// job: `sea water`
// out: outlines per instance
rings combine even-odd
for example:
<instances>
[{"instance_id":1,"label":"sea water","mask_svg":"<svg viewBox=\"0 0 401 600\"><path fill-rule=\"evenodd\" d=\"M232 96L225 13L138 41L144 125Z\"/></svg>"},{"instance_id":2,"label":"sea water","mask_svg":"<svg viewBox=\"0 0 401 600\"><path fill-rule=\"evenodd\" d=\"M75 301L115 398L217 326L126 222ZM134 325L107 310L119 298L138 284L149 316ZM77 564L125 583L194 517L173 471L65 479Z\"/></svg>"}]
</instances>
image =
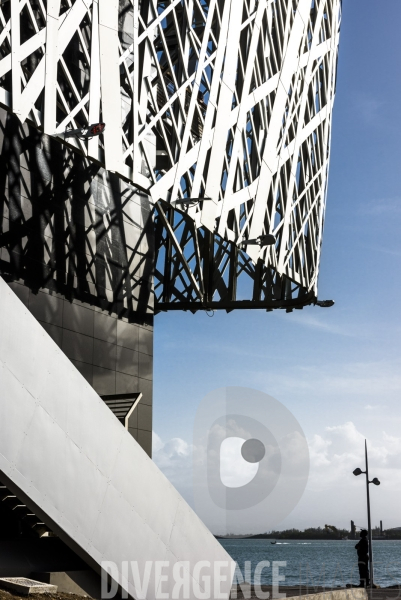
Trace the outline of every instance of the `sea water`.
<instances>
[{"instance_id":1,"label":"sea water","mask_svg":"<svg viewBox=\"0 0 401 600\"><path fill-rule=\"evenodd\" d=\"M255 567L262 561L269 561L270 567L266 564L262 570L260 580L262 584L272 585L273 562L286 564L276 567L276 573L286 578L280 581L280 586L301 585L331 587L345 586L347 584L359 584L359 578L355 545L358 540L327 540L323 541L305 540L279 540L273 545L269 539L219 539L220 543L237 563L239 569L244 579L254 584ZM401 585L401 540L380 540L373 542L374 581L382 587Z\"/></svg>"}]
</instances>

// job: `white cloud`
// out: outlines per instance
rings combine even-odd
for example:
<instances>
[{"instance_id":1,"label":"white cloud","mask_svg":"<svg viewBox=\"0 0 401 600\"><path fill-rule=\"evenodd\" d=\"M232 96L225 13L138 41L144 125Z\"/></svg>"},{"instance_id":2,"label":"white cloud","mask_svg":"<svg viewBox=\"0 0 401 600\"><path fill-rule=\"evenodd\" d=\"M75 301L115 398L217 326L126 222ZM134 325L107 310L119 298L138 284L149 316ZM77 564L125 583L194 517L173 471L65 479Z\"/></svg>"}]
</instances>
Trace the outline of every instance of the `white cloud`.
<instances>
[{"instance_id":1,"label":"white cloud","mask_svg":"<svg viewBox=\"0 0 401 600\"><path fill-rule=\"evenodd\" d=\"M280 525L279 529L294 527L303 528L310 526L323 526L326 522L341 527L348 528L351 519L360 526L367 526L365 476L354 477L353 470L359 466L364 472L364 436L351 421L339 425L327 427L309 440L310 456L310 477L304 495L290 516ZM378 487L371 485L371 501L373 525L378 525L379 520L383 519L384 529L401 525L399 514L399 491L401 487L401 437L393 436L379 431L376 438L368 439L369 473L370 479L377 477L382 484Z\"/></svg>"},{"instance_id":2,"label":"white cloud","mask_svg":"<svg viewBox=\"0 0 401 600\"><path fill-rule=\"evenodd\" d=\"M193 446L180 438L173 438L165 443L161 439L156 432L153 432L153 460L160 469L186 500L191 503L192 497L192 464Z\"/></svg>"},{"instance_id":3,"label":"white cloud","mask_svg":"<svg viewBox=\"0 0 401 600\"><path fill-rule=\"evenodd\" d=\"M164 448L164 444L161 439L157 433L153 431L152 434L152 442L153 454L157 453Z\"/></svg>"},{"instance_id":4,"label":"white cloud","mask_svg":"<svg viewBox=\"0 0 401 600\"><path fill-rule=\"evenodd\" d=\"M361 213L368 215L392 215L401 213L401 197L391 197L389 198L378 198L364 203L359 209Z\"/></svg>"},{"instance_id":5,"label":"white cloud","mask_svg":"<svg viewBox=\"0 0 401 600\"><path fill-rule=\"evenodd\" d=\"M349 337L355 337L360 334L352 331L350 327L339 327L337 324L327 321L324 316L321 317L313 316L304 311L300 314L299 312L294 312L289 315L278 314L279 317L294 322L299 325L328 333Z\"/></svg>"},{"instance_id":6,"label":"white cloud","mask_svg":"<svg viewBox=\"0 0 401 600\"><path fill-rule=\"evenodd\" d=\"M366 505L363 477L353 477L353 471L357 466L364 470L364 446L365 438L353 422L349 421L338 425L328 426L322 431L313 435L308 441L310 453L310 474L306 492L296 508L281 527L302 527L322 525L326 522L331 522L339 526L347 526L351 518L362 525L366 519ZM378 477L382 485L372 491L374 519L385 519L385 527L401 525L398 518L399 510L399 491L401 487L401 437L389 435L385 432L379 432L376 439L368 439L369 471L371 478ZM154 432L154 461L187 501L192 505L192 460L194 449L192 445L180 438L174 438L165 443ZM257 531L260 524L254 524L253 530ZM232 462L236 461L237 457L233 455ZM228 471L232 472L232 464Z\"/></svg>"},{"instance_id":7,"label":"white cloud","mask_svg":"<svg viewBox=\"0 0 401 600\"><path fill-rule=\"evenodd\" d=\"M321 397L330 398L351 398L354 404L356 400L365 401L374 400L368 403L374 406L379 398L383 397L396 399L398 402L401 392L401 360L367 362L332 362L328 364L320 365L300 366L284 372L280 371L253 371L252 376L254 386L263 389L267 389L274 395L276 388L279 392L279 396L284 397L284 392L301 393L309 392L313 395L317 394Z\"/></svg>"},{"instance_id":8,"label":"white cloud","mask_svg":"<svg viewBox=\"0 0 401 600\"><path fill-rule=\"evenodd\" d=\"M309 442L311 462L310 485L315 490L327 489L331 487L334 489L338 486L349 485L352 481L352 471L357 467L364 469L364 448L365 438L351 421L338 426L326 427L323 435L315 435ZM398 489L401 484L401 438L390 436L383 431L376 440L367 440L369 459L375 473L371 477L381 475L386 482L386 489Z\"/></svg>"},{"instance_id":9,"label":"white cloud","mask_svg":"<svg viewBox=\"0 0 401 600\"><path fill-rule=\"evenodd\" d=\"M356 93L354 96L353 101L355 113L368 125L376 125L382 122L384 102L366 93Z\"/></svg>"}]
</instances>

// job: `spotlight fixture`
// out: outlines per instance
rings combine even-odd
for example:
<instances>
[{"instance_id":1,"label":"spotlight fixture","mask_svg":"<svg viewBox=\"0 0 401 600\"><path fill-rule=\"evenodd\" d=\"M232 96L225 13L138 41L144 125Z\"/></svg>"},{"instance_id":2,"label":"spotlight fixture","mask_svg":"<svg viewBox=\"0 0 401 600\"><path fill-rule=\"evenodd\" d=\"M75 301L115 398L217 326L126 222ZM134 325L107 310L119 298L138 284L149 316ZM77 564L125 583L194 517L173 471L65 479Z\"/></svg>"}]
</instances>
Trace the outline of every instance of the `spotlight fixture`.
<instances>
[{"instance_id":1,"label":"spotlight fixture","mask_svg":"<svg viewBox=\"0 0 401 600\"><path fill-rule=\"evenodd\" d=\"M317 300L315 304L320 307L326 308L331 307L335 304L335 301L333 300Z\"/></svg>"},{"instance_id":2,"label":"spotlight fixture","mask_svg":"<svg viewBox=\"0 0 401 600\"><path fill-rule=\"evenodd\" d=\"M264 247L274 245L276 242L276 238L274 235L270 234L263 234L254 239L250 239L240 242L239 246L241 249L245 249L247 245L257 245L261 247L261 248Z\"/></svg>"},{"instance_id":3,"label":"spotlight fixture","mask_svg":"<svg viewBox=\"0 0 401 600\"><path fill-rule=\"evenodd\" d=\"M188 198L178 199L170 203L174 206L194 206L200 202L201 201L208 201L212 200L211 198L207 197L204 197L200 198Z\"/></svg>"},{"instance_id":4,"label":"spotlight fixture","mask_svg":"<svg viewBox=\"0 0 401 600\"><path fill-rule=\"evenodd\" d=\"M86 127L75 129L67 129L64 133L64 138L75 137L81 139L88 139L100 135L104 132L106 126L105 123L96 123L90 125Z\"/></svg>"}]
</instances>

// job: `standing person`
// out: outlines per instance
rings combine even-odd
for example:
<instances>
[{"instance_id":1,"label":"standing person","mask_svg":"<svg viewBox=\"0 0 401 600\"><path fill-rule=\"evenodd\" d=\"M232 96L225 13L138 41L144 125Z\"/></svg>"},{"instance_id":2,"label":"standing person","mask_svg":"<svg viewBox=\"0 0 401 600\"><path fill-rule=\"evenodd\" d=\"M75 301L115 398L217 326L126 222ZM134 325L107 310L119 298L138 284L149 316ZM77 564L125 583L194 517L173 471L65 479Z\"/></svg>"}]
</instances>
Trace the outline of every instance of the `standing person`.
<instances>
[{"instance_id":1,"label":"standing person","mask_svg":"<svg viewBox=\"0 0 401 600\"><path fill-rule=\"evenodd\" d=\"M358 564L360 579L360 587L369 587L369 553L368 530L361 530L360 535L360 540L355 547L357 551L358 560Z\"/></svg>"}]
</instances>

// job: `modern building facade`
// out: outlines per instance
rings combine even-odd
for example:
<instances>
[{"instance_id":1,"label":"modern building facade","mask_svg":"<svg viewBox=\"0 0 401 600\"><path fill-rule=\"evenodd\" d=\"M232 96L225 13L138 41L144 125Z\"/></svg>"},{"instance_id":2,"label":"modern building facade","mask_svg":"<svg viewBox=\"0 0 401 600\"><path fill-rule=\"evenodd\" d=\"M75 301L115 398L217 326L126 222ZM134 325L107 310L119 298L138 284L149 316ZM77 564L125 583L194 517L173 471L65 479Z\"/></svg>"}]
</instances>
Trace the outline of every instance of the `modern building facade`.
<instances>
[{"instance_id":1,"label":"modern building facade","mask_svg":"<svg viewBox=\"0 0 401 600\"><path fill-rule=\"evenodd\" d=\"M115 412L146 453L151 456L154 315L167 310L299 309L318 302L318 280L326 198L342 0L6 0L0 3L0 274L84 378ZM11 498L7 485L3 482L0 498ZM127 419L122 418L122 402L128 403ZM17 494L11 494L13 510L18 504ZM0 401L7 402L0 383ZM51 522L39 531L52 531ZM23 502L30 503L25 489Z\"/></svg>"},{"instance_id":2,"label":"modern building facade","mask_svg":"<svg viewBox=\"0 0 401 600\"><path fill-rule=\"evenodd\" d=\"M22 125L16 116L3 110L1 114L0 153L1 200L0 273L77 368L100 395L123 395L141 392L143 397L129 419L129 430L146 451L151 456L153 335L153 229L149 200L115 175L111 174L27 124Z\"/></svg>"},{"instance_id":3,"label":"modern building facade","mask_svg":"<svg viewBox=\"0 0 401 600\"><path fill-rule=\"evenodd\" d=\"M49 0L46 7L38 0L20 4L10 1L1 4L0 63L1 145L0 165L1 273L95 389L102 395L142 392L142 398L130 421L130 430L150 454L151 450L152 313L175 309L298 308L316 301L326 193L341 9L341 0L238 0L235 4L229 0L155 2L148 0ZM102 135L89 136L87 126L100 120L107 124ZM268 234L276 241L265 246L261 241Z\"/></svg>"},{"instance_id":4,"label":"modern building facade","mask_svg":"<svg viewBox=\"0 0 401 600\"><path fill-rule=\"evenodd\" d=\"M20 5L8 1L1 6L0 71L0 103L23 123L28 122L94 164L100 165L145 194L158 214L159 234L156 241L155 302L157 310L221 308L298 308L316 301L325 208L342 0L220 0L156 2L152 0L51 0L47 9L37 0ZM101 135L89 136L89 125L102 121L106 126ZM260 243L268 235L274 236L274 243Z\"/></svg>"}]
</instances>

